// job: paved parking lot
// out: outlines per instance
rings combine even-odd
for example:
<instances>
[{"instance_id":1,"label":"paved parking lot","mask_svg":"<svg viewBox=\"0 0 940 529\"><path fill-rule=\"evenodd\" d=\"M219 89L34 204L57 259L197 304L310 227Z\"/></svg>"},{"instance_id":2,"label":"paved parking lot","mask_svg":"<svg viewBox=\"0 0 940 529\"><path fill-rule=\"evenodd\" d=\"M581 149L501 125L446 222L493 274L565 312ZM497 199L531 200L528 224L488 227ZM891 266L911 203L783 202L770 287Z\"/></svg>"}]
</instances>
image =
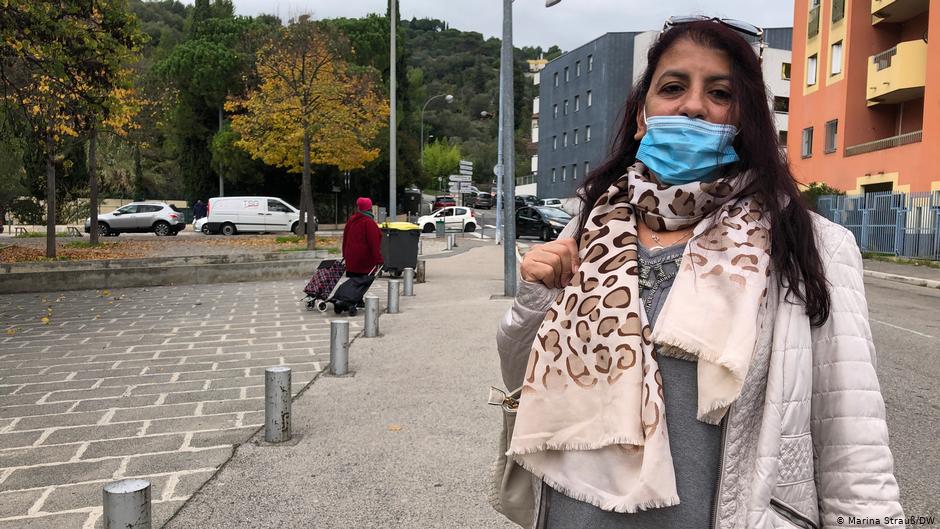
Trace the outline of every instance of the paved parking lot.
<instances>
[{"instance_id":1,"label":"paved parking lot","mask_svg":"<svg viewBox=\"0 0 940 529\"><path fill-rule=\"evenodd\" d=\"M276 364L293 367L293 393L299 392L328 365L330 313L307 312L301 302L303 281L148 288L0 296L0 528L90 529L101 526L101 488L109 481L137 476L152 481L154 527L159 527L230 457L234 445L246 441L263 423L263 370ZM371 291L384 299L386 282L378 280ZM351 336L361 327L361 315L351 321Z\"/></svg>"}]
</instances>

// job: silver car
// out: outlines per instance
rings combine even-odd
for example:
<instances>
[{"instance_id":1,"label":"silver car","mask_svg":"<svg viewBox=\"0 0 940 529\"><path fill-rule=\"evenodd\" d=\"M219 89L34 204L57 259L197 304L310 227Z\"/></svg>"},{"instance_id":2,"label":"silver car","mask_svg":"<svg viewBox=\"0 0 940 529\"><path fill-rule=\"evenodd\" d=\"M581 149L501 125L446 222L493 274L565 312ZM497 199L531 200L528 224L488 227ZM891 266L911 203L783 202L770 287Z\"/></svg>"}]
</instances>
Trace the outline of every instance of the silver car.
<instances>
[{"instance_id":1,"label":"silver car","mask_svg":"<svg viewBox=\"0 0 940 529\"><path fill-rule=\"evenodd\" d=\"M135 202L121 207L110 213L98 216L98 233L102 236L115 236L121 233L136 232L152 232L158 236L175 236L185 228L184 215L172 206L161 202ZM85 233L91 233L90 218L86 218L85 225Z\"/></svg>"}]
</instances>

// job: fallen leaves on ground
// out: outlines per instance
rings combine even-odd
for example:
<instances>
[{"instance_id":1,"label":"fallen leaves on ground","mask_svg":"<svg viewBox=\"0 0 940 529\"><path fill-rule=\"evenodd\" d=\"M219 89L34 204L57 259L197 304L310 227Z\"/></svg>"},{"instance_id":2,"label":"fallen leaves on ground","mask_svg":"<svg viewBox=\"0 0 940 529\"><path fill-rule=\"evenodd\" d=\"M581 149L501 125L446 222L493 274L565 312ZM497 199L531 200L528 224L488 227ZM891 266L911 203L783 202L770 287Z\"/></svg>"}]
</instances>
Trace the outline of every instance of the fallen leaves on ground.
<instances>
[{"instance_id":1,"label":"fallen leaves on ground","mask_svg":"<svg viewBox=\"0 0 940 529\"><path fill-rule=\"evenodd\" d=\"M57 258L46 258L44 249L16 245L12 245L0 248L0 262L5 263L34 262L89 260L122 259L142 257L146 256L148 250L140 245L135 242L109 243L103 243L97 246L88 248L74 248L56 247Z\"/></svg>"},{"instance_id":2,"label":"fallen leaves on ground","mask_svg":"<svg viewBox=\"0 0 940 529\"><path fill-rule=\"evenodd\" d=\"M393 432L397 432L401 430L402 429L401 425L395 424L391 424L389 425L388 426L388 431Z\"/></svg>"}]
</instances>

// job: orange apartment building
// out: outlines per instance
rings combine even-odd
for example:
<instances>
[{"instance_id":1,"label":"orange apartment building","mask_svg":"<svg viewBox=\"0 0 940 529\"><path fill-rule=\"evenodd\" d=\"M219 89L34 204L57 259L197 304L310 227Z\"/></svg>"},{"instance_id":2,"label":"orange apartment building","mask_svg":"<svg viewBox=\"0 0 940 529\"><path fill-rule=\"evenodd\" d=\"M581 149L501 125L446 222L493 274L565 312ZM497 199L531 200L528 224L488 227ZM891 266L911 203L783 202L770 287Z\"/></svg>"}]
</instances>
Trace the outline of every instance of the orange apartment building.
<instances>
[{"instance_id":1,"label":"orange apartment building","mask_svg":"<svg viewBox=\"0 0 940 529\"><path fill-rule=\"evenodd\" d=\"M851 194L891 191L910 193L940 190L940 39L940 0L931 8L931 0L795 0L795 6L788 153L796 177L801 183L822 182Z\"/></svg>"}]
</instances>

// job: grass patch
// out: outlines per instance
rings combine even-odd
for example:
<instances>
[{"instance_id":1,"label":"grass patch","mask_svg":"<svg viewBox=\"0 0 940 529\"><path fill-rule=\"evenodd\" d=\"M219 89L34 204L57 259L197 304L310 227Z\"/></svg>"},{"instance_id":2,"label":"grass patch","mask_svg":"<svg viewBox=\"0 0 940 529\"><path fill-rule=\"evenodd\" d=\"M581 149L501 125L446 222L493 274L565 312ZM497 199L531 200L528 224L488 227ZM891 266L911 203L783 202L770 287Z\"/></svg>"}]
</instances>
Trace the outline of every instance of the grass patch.
<instances>
[{"instance_id":1,"label":"grass patch","mask_svg":"<svg viewBox=\"0 0 940 529\"><path fill-rule=\"evenodd\" d=\"M289 235L291 236L280 236L276 237L275 242L279 244L294 244L299 243L305 241L305 236Z\"/></svg>"},{"instance_id":2,"label":"grass patch","mask_svg":"<svg viewBox=\"0 0 940 529\"><path fill-rule=\"evenodd\" d=\"M931 268L940 269L940 261L929 260L925 259L916 259L896 256L888 254L883 254L868 252L862 252L863 258L868 259L885 262L889 262L899 264L915 266L922 266Z\"/></svg>"}]
</instances>

